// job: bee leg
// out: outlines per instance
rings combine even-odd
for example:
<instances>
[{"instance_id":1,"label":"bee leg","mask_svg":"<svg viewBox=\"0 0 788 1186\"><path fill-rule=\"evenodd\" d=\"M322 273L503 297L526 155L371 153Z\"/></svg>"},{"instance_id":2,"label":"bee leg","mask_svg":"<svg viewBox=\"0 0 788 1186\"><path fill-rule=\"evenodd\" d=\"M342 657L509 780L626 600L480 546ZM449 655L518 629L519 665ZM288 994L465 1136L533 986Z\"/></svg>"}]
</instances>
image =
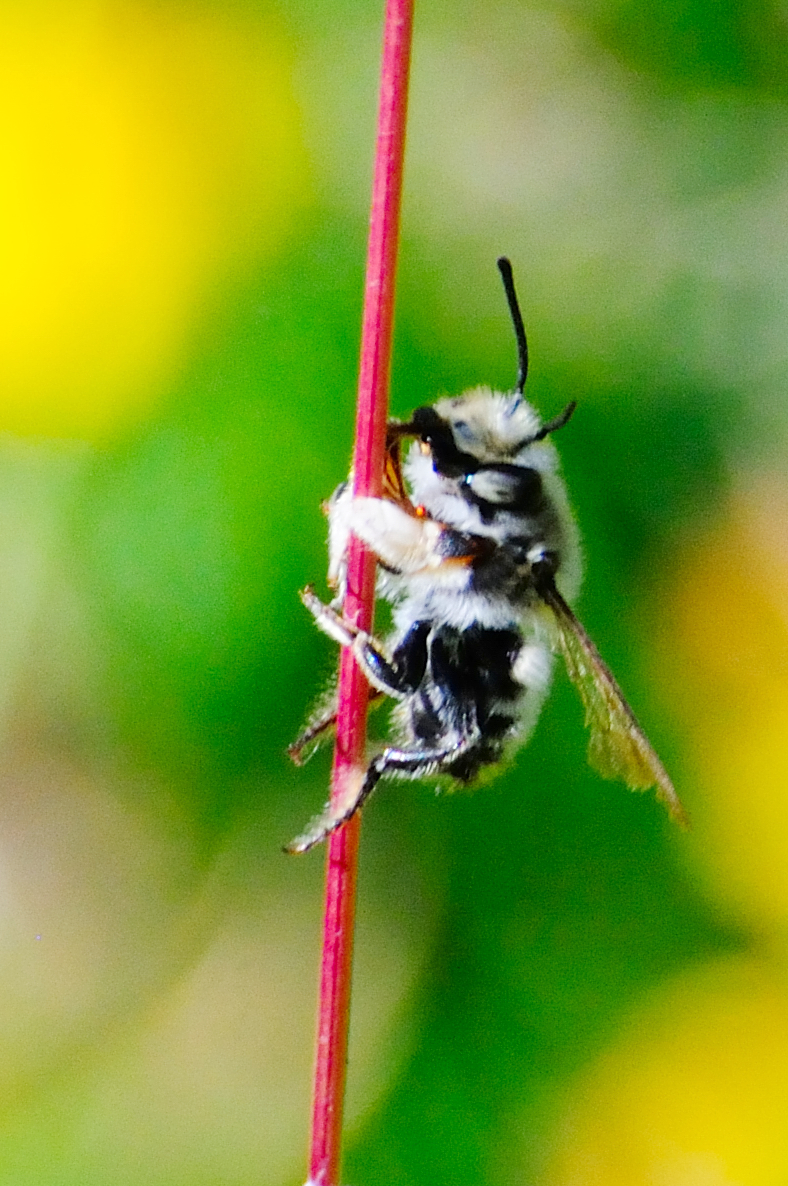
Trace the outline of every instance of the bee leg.
<instances>
[{"instance_id":1,"label":"bee leg","mask_svg":"<svg viewBox=\"0 0 788 1186\"><path fill-rule=\"evenodd\" d=\"M426 670L428 654L427 643L431 627L430 622L418 621L412 625L389 659L370 636L359 634L354 641L354 653L362 669L373 684L394 698L403 699L415 692L421 683Z\"/></svg>"},{"instance_id":2,"label":"bee leg","mask_svg":"<svg viewBox=\"0 0 788 1186\"><path fill-rule=\"evenodd\" d=\"M336 724L337 712L336 694L334 691L325 707L318 706L303 731L288 748L286 752L295 765L301 766L305 764L324 740L324 735L329 733ZM383 693L372 686L369 690L369 702L372 703L382 699Z\"/></svg>"},{"instance_id":3,"label":"bee leg","mask_svg":"<svg viewBox=\"0 0 788 1186\"><path fill-rule=\"evenodd\" d=\"M413 778L426 777L440 772L475 745L479 738L478 724L474 724L467 735L440 749L408 750L389 747L371 761L357 790L338 809L329 807L320 815L313 818L305 831L286 846L284 851L291 854L299 854L307 851L323 841L356 814L372 793L380 779L389 774Z\"/></svg>"},{"instance_id":4,"label":"bee leg","mask_svg":"<svg viewBox=\"0 0 788 1186\"><path fill-rule=\"evenodd\" d=\"M428 516L418 516L385 499L359 497L352 500L347 511L349 528L375 553L379 562L390 571L403 575L429 574L438 583L446 582L455 589L466 580L468 571L475 561L489 554L495 546L490 539L459 531Z\"/></svg>"},{"instance_id":5,"label":"bee leg","mask_svg":"<svg viewBox=\"0 0 788 1186\"><path fill-rule=\"evenodd\" d=\"M301 595L304 605L312 613L319 628L341 645L351 649L357 662L373 687L384 694L396 699L404 699L418 688L426 669L427 659L427 642L430 626L428 622L416 622L390 657L384 646L372 636L349 623L330 606L324 605L308 587Z\"/></svg>"},{"instance_id":6,"label":"bee leg","mask_svg":"<svg viewBox=\"0 0 788 1186\"><path fill-rule=\"evenodd\" d=\"M315 594L311 586L307 586L300 595L303 604L315 619L315 623L320 629L341 646L352 647L354 639L361 631L341 616L333 606L324 604Z\"/></svg>"},{"instance_id":7,"label":"bee leg","mask_svg":"<svg viewBox=\"0 0 788 1186\"><path fill-rule=\"evenodd\" d=\"M337 713L337 703L336 692L333 690L327 703L319 703L315 708L307 724L299 736L287 747L287 754L296 765L301 766L308 760L319 746L324 734L331 730L335 724Z\"/></svg>"}]
</instances>

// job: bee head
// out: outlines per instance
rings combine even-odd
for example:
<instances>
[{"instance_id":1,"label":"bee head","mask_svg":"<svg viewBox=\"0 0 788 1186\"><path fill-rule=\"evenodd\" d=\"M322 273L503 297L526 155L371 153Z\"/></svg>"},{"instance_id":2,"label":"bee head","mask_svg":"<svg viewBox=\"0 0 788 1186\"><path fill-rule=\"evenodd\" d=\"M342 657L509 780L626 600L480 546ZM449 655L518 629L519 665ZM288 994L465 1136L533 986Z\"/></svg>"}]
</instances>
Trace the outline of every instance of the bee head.
<instances>
[{"instance_id":1,"label":"bee head","mask_svg":"<svg viewBox=\"0 0 788 1186\"><path fill-rule=\"evenodd\" d=\"M528 446L540 442L568 421L575 409L577 403L571 402L559 416L543 425L534 408L517 393L508 395L479 387L456 398L443 399L434 406L424 406L416 409L408 423L397 426L398 434L415 436L420 440L423 452L431 455L435 471L447 477L457 477L472 473L484 466L501 462L515 462Z\"/></svg>"},{"instance_id":2,"label":"bee head","mask_svg":"<svg viewBox=\"0 0 788 1186\"><path fill-rule=\"evenodd\" d=\"M540 472L555 466L551 448L532 450L528 446L536 445L567 422L577 405L573 402L556 418L543 425L535 409L522 397L528 369L528 352L526 336L509 261L502 257L498 262L515 331L518 353L518 375L514 391L506 395L481 387L454 399L443 399L434 406L417 407L408 423L390 427L395 436L411 435L418 438L421 453L430 459L434 473L451 484L464 499L479 506L485 518L494 514L497 508L522 513L536 513L542 501L542 483Z\"/></svg>"},{"instance_id":3,"label":"bee head","mask_svg":"<svg viewBox=\"0 0 788 1186\"><path fill-rule=\"evenodd\" d=\"M523 398L479 388L457 398L440 400L436 405L417 408L408 423L398 426L400 434L416 436L422 463L429 464L435 474L466 501L479 507L485 519L492 517L498 509L524 514L535 514L542 504L542 482L540 471L553 467L552 450L528 450L571 415L571 407L557 420L542 426L535 410Z\"/></svg>"}]
</instances>

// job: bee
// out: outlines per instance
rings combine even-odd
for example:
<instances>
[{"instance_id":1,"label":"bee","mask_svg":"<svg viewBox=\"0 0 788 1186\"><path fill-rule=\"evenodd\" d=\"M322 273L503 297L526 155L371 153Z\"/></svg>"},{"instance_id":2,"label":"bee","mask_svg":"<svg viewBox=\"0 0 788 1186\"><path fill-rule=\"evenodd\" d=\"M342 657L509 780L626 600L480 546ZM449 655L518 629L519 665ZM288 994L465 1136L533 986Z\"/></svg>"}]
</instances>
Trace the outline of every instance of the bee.
<instances>
[{"instance_id":1,"label":"bee","mask_svg":"<svg viewBox=\"0 0 788 1186\"><path fill-rule=\"evenodd\" d=\"M382 778L436 778L453 786L477 783L528 741L549 688L555 653L560 652L585 707L590 765L606 778L620 778L633 790L653 787L675 820L687 822L673 784L606 664L570 606L580 587L581 561L579 538L551 437L571 420L575 401L546 424L523 396L528 370L528 346L509 259L498 260L519 351L517 383L509 394L482 387L416 409L408 420L388 424L383 498L354 497L351 478L339 486L329 501L329 585L338 591L332 604L324 604L309 587L301 596L319 628L341 646L350 648L370 685L370 697L390 697L395 740L375 755L337 804L316 817L286 851L303 852L318 844L359 810ZM374 553L379 566L377 593L392 605L393 632L385 642L355 627L342 616L347 548L352 532ZM336 720L336 694L331 694L290 749L290 757L300 765L330 732ZM413 439L403 460L402 443Z\"/></svg>"}]
</instances>

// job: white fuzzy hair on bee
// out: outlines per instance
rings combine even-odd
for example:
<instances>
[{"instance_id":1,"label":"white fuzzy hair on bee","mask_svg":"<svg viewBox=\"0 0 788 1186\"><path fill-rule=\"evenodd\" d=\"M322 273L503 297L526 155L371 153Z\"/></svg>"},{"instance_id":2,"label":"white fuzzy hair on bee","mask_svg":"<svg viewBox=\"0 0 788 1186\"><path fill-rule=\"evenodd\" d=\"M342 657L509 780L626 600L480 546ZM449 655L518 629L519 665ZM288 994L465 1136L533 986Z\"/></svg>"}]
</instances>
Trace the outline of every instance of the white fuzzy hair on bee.
<instances>
[{"instance_id":1,"label":"white fuzzy hair on bee","mask_svg":"<svg viewBox=\"0 0 788 1186\"><path fill-rule=\"evenodd\" d=\"M382 777L433 778L452 786L481 782L529 738L549 688L554 654L561 652L586 709L590 764L605 777L622 778L633 790L653 787L679 823L687 820L668 775L606 665L569 605L578 593L581 576L580 542L551 436L571 419L575 402L546 424L523 396L528 368L528 347L509 260L498 260L517 340L518 374L514 391L502 394L484 386L415 410L407 422L389 421L383 498L355 497L351 473L329 499L329 584L337 594L327 606L308 588L301 597L321 630L341 646L349 647L371 686L372 695L392 698L393 742L371 758L353 793L339 806L328 806L286 850L301 853L323 840L361 807ZM377 594L392 605L393 632L384 642L360 630L342 617L347 549L353 533L375 554L379 565ZM334 694L320 706L288 753L300 765L333 730L337 708ZM400 449L407 438L414 440L403 462Z\"/></svg>"}]
</instances>

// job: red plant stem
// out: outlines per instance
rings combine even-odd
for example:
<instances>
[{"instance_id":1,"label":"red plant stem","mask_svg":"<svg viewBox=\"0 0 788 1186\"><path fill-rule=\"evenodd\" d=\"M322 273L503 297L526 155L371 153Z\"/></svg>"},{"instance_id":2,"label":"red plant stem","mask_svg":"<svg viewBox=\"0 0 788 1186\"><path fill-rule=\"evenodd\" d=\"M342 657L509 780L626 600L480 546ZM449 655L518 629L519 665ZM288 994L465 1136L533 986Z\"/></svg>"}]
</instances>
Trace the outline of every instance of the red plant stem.
<instances>
[{"instance_id":1,"label":"red plant stem","mask_svg":"<svg viewBox=\"0 0 788 1186\"><path fill-rule=\"evenodd\" d=\"M365 287L354 457L354 490L357 495L380 496L382 485L406 120L413 0L387 0L376 150ZM346 825L330 836L328 843L323 947L308 1186L339 1186L343 1108L345 1087L360 814L356 814ZM336 802L346 781L364 763L368 685L349 652L341 655L338 697L337 737L332 776L332 802ZM353 537L350 544L344 615L364 630L372 629L375 567L374 557Z\"/></svg>"}]
</instances>

